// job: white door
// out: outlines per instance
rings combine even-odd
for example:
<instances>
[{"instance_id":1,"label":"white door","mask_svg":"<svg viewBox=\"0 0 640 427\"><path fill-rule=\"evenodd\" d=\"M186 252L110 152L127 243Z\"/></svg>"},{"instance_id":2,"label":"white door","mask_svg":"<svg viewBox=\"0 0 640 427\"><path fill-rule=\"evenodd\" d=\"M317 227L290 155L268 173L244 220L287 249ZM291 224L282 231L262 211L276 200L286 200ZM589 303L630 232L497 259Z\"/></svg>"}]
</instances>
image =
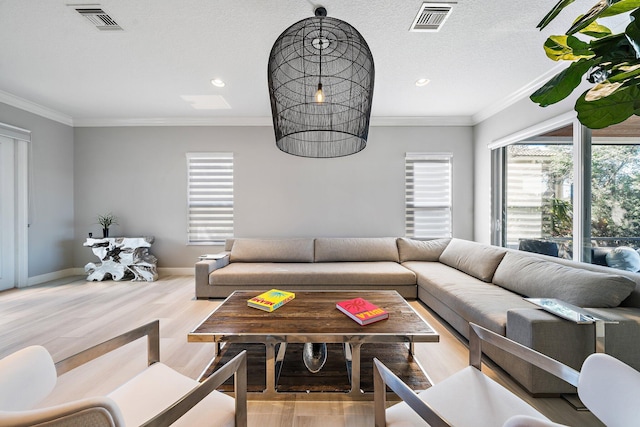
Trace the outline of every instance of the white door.
<instances>
[{"instance_id":1,"label":"white door","mask_svg":"<svg viewBox=\"0 0 640 427\"><path fill-rule=\"evenodd\" d=\"M15 216L15 183L14 179L15 175L14 168L15 163L14 148L14 140L0 136L0 290L8 289L15 287L16 267L16 260L15 256L16 250L15 231L16 227Z\"/></svg>"}]
</instances>

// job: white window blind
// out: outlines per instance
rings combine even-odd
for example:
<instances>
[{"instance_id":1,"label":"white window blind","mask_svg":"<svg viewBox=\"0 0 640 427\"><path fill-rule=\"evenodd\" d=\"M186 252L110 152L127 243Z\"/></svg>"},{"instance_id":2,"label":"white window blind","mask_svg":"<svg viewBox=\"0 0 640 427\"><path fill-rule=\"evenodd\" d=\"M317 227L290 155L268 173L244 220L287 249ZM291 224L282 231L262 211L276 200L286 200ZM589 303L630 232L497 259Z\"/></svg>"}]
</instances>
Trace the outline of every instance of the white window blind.
<instances>
[{"instance_id":1,"label":"white window blind","mask_svg":"<svg viewBox=\"0 0 640 427\"><path fill-rule=\"evenodd\" d=\"M405 198L406 202L405 213L406 236L418 239L448 238L452 236L452 154L406 153L405 164Z\"/></svg>"},{"instance_id":2,"label":"white window blind","mask_svg":"<svg viewBox=\"0 0 640 427\"><path fill-rule=\"evenodd\" d=\"M199 245L222 244L225 239L233 237L233 153L187 153L188 189L188 244Z\"/></svg>"}]
</instances>

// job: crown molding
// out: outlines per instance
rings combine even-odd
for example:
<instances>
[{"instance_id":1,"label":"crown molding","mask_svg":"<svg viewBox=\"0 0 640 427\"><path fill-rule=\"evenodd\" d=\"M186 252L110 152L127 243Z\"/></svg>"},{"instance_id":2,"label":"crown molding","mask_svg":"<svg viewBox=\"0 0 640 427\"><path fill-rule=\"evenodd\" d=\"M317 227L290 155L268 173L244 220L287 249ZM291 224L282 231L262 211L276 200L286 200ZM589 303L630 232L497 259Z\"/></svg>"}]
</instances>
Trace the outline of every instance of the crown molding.
<instances>
[{"instance_id":1,"label":"crown molding","mask_svg":"<svg viewBox=\"0 0 640 427\"><path fill-rule=\"evenodd\" d=\"M516 132L501 138L495 140L486 146L491 150L499 148L539 135L549 132L572 123L577 120L577 113L573 109L560 115Z\"/></svg>"},{"instance_id":2,"label":"crown molding","mask_svg":"<svg viewBox=\"0 0 640 427\"><path fill-rule=\"evenodd\" d=\"M370 126L374 127L391 126L405 127L418 126L472 126L472 120L471 116L408 116L404 117L400 116L396 117L377 117L373 116L370 121Z\"/></svg>"},{"instance_id":3,"label":"crown molding","mask_svg":"<svg viewBox=\"0 0 640 427\"><path fill-rule=\"evenodd\" d=\"M557 64L546 72L511 94L486 108L477 113L472 116L471 125L474 126L502 111L519 101L531 95L536 90L558 73L570 65L566 62L562 62Z\"/></svg>"},{"instance_id":4,"label":"crown molding","mask_svg":"<svg viewBox=\"0 0 640 427\"><path fill-rule=\"evenodd\" d=\"M145 118L74 118L68 115L17 96L0 90L0 102L66 125L76 127L124 127L147 126L272 126L272 117L165 117ZM374 127L395 126L401 127L422 126L474 126L500 112L529 95L556 74L566 67L567 63L560 63L555 66L517 91L477 113L471 116L371 116L370 126Z\"/></svg>"},{"instance_id":5,"label":"crown molding","mask_svg":"<svg viewBox=\"0 0 640 427\"><path fill-rule=\"evenodd\" d=\"M45 118L50 119L68 126L74 126L73 118L68 115L49 108L6 92L0 90L0 102L11 106L37 115Z\"/></svg>"},{"instance_id":6,"label":"crown molding","mask_svg":"<svg viewBox=\"0 0 640 427\"><path fill-rule=\"evenodd\" d=\"M98 118L74 119L74 127L122 127L145 126L272 126L272 117L213 117L199 118L178 117L174 118ZM429 117L371 117L371 127L380 126L471 126L471 116L454 116L450 117L444 116L431 116Z\"/></svg>"},{"instance_id":7,"label":"crown molding","mask_svg":"<svg viewBox=\"0 0 640 427\"><path fill-rule=\"evenodd\" d=\"M192 117L182 117L166 118L159 117L155 118L78 118L74 119L74 127L125 127L148 126L272 126L272 121L271 117L200 117L196 118Z\"/></svg>"}]
</instances>

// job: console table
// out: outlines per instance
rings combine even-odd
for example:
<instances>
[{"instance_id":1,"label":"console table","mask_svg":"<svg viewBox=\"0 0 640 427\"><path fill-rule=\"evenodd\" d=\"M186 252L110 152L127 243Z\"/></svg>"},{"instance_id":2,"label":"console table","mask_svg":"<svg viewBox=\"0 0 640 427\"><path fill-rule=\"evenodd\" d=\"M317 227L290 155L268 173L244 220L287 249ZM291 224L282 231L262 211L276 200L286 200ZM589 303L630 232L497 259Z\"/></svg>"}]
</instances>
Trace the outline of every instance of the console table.
<instances>
[{"instance_id":1,"label":"console table","mask_svg":"<svg viewBox=\"0 0 640 427\"><path fill-rule=\"evenodd\" d=\"M87 263L84 268L88 274L87 281L99 281L110 278L117 281L127 278L133 281L155 281L158 277L156 266L157 258L149 253L149 249L155 237L116 237L114 238L102 238L98 239L88 238L83 245L92 248L93 253L100 259L100 263Z\"/></svg>"}]
</instances>

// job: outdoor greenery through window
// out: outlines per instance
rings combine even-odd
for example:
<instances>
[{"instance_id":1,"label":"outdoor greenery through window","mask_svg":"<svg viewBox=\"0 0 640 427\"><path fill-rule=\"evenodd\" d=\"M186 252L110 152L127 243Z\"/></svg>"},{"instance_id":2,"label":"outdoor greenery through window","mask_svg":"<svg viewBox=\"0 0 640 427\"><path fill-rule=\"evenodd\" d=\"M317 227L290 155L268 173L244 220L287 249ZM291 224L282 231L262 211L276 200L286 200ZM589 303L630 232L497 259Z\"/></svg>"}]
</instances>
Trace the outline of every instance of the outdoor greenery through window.
<instances>
[{"instance_id":1,"label":"outdoor greenery through window","mask_svg":"<svg viewBox=\"0 0 640 427\"><path fill-rule=\"evenodd\" d=\"M592 147L591 228L591 238L595 246L629 246L640 249L640 137L637 144L628 144L620 145L613 143L599 143L600 138L594 138Z\"/></svg>"},{"instance_id":2,"label":"outdoor greenery through window","mask_svg":"<svg viewBox=\"0 0 640 427\"><path fill-rule=\"evenodd\" d=\"M508 247L517 248L536 240L552 238L555 243L551 245L538 243L538 246L556 246L562 251L564 257L571 258L571 250L573 230L572 214L573 176L572 146L558 138L553 141L514 144L506 147L506 241ZM552 249L548 255L556 255L555 249Z\"/></svg>"},{"instance_id":3,"label":"outdoor greenery through window","mask_svg":"<svg viewBox=\"0 0 640 427\"><path fill-rule=\"evenodd\" d=\"M640 247L640 120L631 119L626 122L609 128L587 132L579 155L574 154L575 146L571 125L500 148L504 151L503 235L501 240L505 246L577 260L573 245L582 244L582 261L635 271L640 270L640 255L636 255ZM576 198L576 182L573 171L582 171L584 186L580 197Z\"/></svg>"},{"instance_id":4,"label":"outdoor greenery through window","mask_svg":"<svg viewBox=\"0 0 640 427\"><path fill-rule=\"evenodd\" d=\"M187 153L188 189L188 244L199 245L223 244L226 238L233 238L233 153Z\"/></svg>"},{"instance_id":5,"label":"outdoor greenery through window","mask_svg":"<svg viewBox=\"0 0 640 427\"><path fill-rule=\"evenodd\" d=\"M406 236L411 238L422 239L447 238L452 236L452 154L407 153L405 160L405 220Z\"/></svg>"}]
</instances>

